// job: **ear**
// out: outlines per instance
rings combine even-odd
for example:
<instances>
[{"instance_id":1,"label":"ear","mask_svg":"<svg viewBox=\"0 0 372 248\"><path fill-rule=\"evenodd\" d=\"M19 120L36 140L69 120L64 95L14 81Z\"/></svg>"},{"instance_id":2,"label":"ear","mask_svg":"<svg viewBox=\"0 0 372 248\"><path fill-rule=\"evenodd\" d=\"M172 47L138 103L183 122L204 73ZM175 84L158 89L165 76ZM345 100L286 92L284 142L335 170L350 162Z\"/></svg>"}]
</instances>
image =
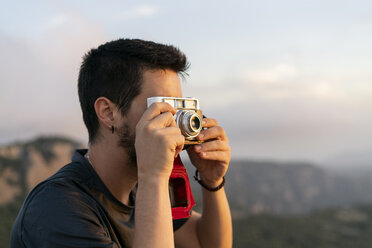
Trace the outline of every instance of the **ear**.
<instances>
[{"instance_id":1,"label":"ear","mask_svg":"<svg viewBox=\"0 0 372 248\"><path fill-rule=\"evenodd\" d=\"M99 97L95 102L94 106L97 117L100 123L102 124L109 129L111 129L111 126L115 126L116 109L116 105L107 98L105 97Z\"/></svg>"}]
</instances>

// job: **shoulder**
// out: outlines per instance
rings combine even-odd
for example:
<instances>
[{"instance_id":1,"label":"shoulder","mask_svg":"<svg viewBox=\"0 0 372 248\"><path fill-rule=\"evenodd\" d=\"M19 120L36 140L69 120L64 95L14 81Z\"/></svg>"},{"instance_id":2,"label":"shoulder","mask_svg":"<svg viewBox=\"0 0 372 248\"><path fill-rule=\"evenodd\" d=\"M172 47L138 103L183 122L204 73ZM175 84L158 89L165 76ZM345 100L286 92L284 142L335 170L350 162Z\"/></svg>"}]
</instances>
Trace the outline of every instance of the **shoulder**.
<instances>
[{"instance_id":1,"label":"shoulder","mask_svg":"<svg viewBox=\"0 0 372 248\"><path fill-rule=\"evenodd\" d=\"M40 185L33 190L27 198L25 202L25 213L29 213L42 212L43 214L52 213L52 214L59 213L67 211L78 211L82 208L86 208L93 209L96 204L95 199L90 195L89 190L87 190L85 186L74 180L66 178L54 178L56 179L49 180Z\"/></svg>"},{"instance_id":2,"label":"shoulder","mask_svg":"<svg viewBox=\"0 0 372 248\"><path fill-rule=\"evenodd\" d=\"M57 225L62 225L69 221L74 221L84 216L90 215L98 211L96 202L93 197L90 196L88 192L84 191L81 185L74 181L64 178L59 178L47 181L35 188L26 199L21 212L24 227L33 228L37 223L37 226L43 228L43 224L48 225L52 219L58 221ZM72 216L76 217L71 219Z\"/></svg>"},{"instance_id":3,"label":"shoulder","mask_svg":"<svg viewBox=\"0 0 372 248\"><path fill-rule=\"evenodd\" d=\"M97 206L95 198L91 195L86 183L84 176L78 174L80 173L85 174L79 168L80 164L76 163L70 163L64 167L54 175L39 184L30 192L25 201L20 212L25 222L25 220L42 222L48 214L58 217L64 213L69 211L71 212L75 211L83 214L82 209L87 210L96 211L96 206ZM42 217L42 220L38 219Z\"/></svg>"},{"instance_id":4,"label":"shoulder","mask_svg":"<svg viewBox=\"0 0 372 248\"><path fill-rule=\"evenodd\" d=\"M73 240L80 243L82 238L92 238L94 241L94 234L98 238L107 236L104 223L104 215L96 201L89 193L84 190L84 187L75 181L67 178L56 178L48 180L37 186L28 196L21 210L14 226L13 231L21 238L24 243L29 244L34 247L40 247L39 244L48 244L52 247L59 247L58 243L70 242L67 240Z\"/></svg>"}]
</instances>

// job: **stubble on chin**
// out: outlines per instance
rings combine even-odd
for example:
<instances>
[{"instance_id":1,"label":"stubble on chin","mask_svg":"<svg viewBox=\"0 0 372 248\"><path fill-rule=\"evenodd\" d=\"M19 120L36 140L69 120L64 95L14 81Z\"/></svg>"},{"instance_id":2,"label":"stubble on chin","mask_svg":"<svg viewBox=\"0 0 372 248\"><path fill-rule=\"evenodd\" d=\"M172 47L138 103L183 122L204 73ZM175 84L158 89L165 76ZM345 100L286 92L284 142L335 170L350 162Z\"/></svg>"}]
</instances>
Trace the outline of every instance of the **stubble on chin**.
<instances>
[{"instance_id":1,"label":"stubble on chin","mask_svg":"<svg viewBox=\"0 0 372 248\"><path fill-rule=\"evenodd\" d=\"M137 168L137 163L135 145L135 133L130 130L129 126L125 123L122 127L117 130L119 137L118 146L123 148L126 150L128 157L128 162L131 167Z\"/></svg>"}]
</instances>

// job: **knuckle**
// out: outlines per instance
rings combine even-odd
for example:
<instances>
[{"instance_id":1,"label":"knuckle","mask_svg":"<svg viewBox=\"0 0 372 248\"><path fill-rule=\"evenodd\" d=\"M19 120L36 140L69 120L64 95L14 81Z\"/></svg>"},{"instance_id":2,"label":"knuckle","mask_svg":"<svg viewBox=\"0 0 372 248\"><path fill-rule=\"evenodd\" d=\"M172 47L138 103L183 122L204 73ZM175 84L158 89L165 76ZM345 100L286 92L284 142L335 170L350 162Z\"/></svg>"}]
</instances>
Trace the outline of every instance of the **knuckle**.
<instances>
[{"instance_id":1,"label":"knuckle","mask_svg":"<svg viewBox=\"0 0 372 248\"><path fill-rule=\"evenodd\" d=\"M165 114L167 118L171 119L175 119L173 117L173 114L170 112L165 112L167 113L163 113Z\"/></svg>"},{"instance_id":2,"label":"knuckle","mask_svg":"<svg viewBox=\"0 0 372 248\"><path fill-rule=\"evenodd\" d=\"M171 109L172 107L169 103L165 102L158 102L158 108L164 110Z\"/></svg>"},{"instance_id":3,"label":"knuckle","mask_svg":"<svg viewBox=\"0 0 372 248\"><path fill-rule=\"evenodd\" d=\"M163 104L163 102L155 102L154 105L156 108L160 108Z\"/></svg>"},{"instance_id":4,"label":"knuckle","mask_svg":"<svg viewBox=\"0 0 372 248\"><path fill-rule=\"evenodd\" d=\"M224 129L220 126L216 126L216 128L219 133L223 133L224 131Z\"/></svg>"},{"instance_id":5,"label":"knuckle","mask_svg":"<svg viewBox=\"0 0 372 248\"><path fill-rule=\"evenodd\" d=\"M174 127L176 133L182 137L184 137L181 133L181 132L180 128L176 127Z\"/></svg>"},{"instance_id":6,"label":"knuckle","mask_svg":"<svg viewBox=\"0 0 372 248\"><path fill-rule=\"evenodd\" d=\"M225 131L221 126L217 126L217 128L218 132L222 135L220 136L225 136L226 134L225 135Z\"/></svg>"},{"instance_id":7,"label":"knuckle","mask_svg":"<svg viewBox=\"0 0 372 248\"><path fill-rule=\"evenodd\" d=\"M164 137L163 133L160 131L162 130L156 129L152 131L152 134L156 137L162 140Z\"/></svg>"},{"instance_id":8,"label":"knuckle","mask_svg":"<svg viewBox=\"0 0 372 248\"><path fill-rule=\"evenodd\" d=\"M154 128L154 124L153 124L150 122L146 124L144 128L145 131L147 132L151 132Z\"/></svg>"},{"instance_id":9,"label":"knuckle","mask_svg":"<svg viewBox=\"0 0 372 248\"><path fill-rule=\"evenodd\" d=\"M153 108L151 109L156 110L160 108L160 103L158 102L154 102L156 103L151 104L150 108Z\"/></svg>"},{"instance_id":10,"label":"knuckle","mask_svg":"<svg viewBox=\"0 0 372 248\"><path fill-rule=\"evenodd\" d=\"M168 104L164 102L159 102L158 107L159 105L159 108L163 109L168 107Z\"/></svg>"},{"instance_id":11,"label":"knuckle","mask_svg":"<svg viewBox=\"0 0 372 248\"><path fill-rule=\"evenodd\" d=\"M221 140L217 140L217 143L218 147L222 147L225 148L226 146L225 142Z\"/></svg>"},{"instance_id":12,"label":"knuckle","mask_svg":"<svg viewBox=\"0 0 372 248\"><path fill-rule=\"evenodd\" d=\"M179 134L178 137L180 143L183 143L185 139L183 135L181 134Z\"/></svg>"}]
</instances>

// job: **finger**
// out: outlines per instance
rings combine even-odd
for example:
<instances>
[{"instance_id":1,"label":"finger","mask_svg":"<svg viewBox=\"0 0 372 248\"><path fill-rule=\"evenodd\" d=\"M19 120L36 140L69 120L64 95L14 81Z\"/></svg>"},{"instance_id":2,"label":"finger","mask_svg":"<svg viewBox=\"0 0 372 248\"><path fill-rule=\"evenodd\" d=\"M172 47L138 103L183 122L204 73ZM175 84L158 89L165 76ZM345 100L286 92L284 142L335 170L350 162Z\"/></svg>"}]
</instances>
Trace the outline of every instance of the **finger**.
<instances>
[{"instance_id":1,"label":"finger","mask_svg":"<svg viewBox=\"0 0 372 248\"><path fill-rule=\"evenodd\" d=\"M151 105L144 113L141 118L139 122L143 121L147 121L151 120L162 113L167 112L169 112L173 114L173 116L176 112L176 108L175 110L169 103L163 102L158 102L151 104Z\"/></svg>"},{"instance_id":2,"label":"finger","mask_svg":"<svg viewBox=\"0 0 372 248\"><path fill-rule=\"evenodd\" d=\"M165 127L167 128L158 129L155 131L157 135L162 137L165 141L166 146L172 149L175 153L175 157L182 151L184 146L185 140L185 138L181 133L180 129L177 127Z\"/></svg>"},{"instance_id":3,"label":"finger","mask_svg":"<svg viewBox=\"0 0 372 248\"><path fill-rule=\"evenodd\" d=\"M203 118L202 122L202 126L203 128L207 128L211 127L218 126L218 121L214 119L208 118Z\"/></svg>"},{"instance_id":4,"label":"finger","mask_svg":"<svg viewBox=\"0 0 372 248\"><path fill-rule=\"evenodd\" d=\"M174 148L174 157L177 157L179 153L183 150L185 140L184 136L180 134L180 132L175 131L175 128L171 127L171 128L165 128L169 130L162 130L163 133L168 133L167 137L172 143L169 145L172 147L172 151ZM170 129L174 129L172 130Z\"/></svg>"},{"instance_id":5,"label":"finger","mask_svg":"<svg viewBox=\"0 0 372 248\"><path fill-rule=\"evenodd\" d=\"M209 160L224 161L228 162L230 158L230 151L211 151L207 152L203 152L199 153L199 156L204 159Z\"/></svg>"},{"instance_id":6,"label":"finger","mask_svg":"<svg viewBox=\"0 0 372 248\"><path fill-rule=\"evenodd\" d=\"M171 147L175 147L183 145L185 141L185 138L181 133L180 129L176 127L168 127L164 128L155 130L155 135L163 137L166 141L165 143L166 143Z\"/></svg>"},{"instance_id":7,"label":"finger","mask_svg":"<svg viewBox=\"0 0 372 248\"><path fill-rule=\"evenodd\" d=\"M183 135L177 135L176 140L176 147L175 156L174 155L175 159L183 149L185 141L185 139Z\"/></svg>"},{"instance_id":8,"label":"finger","mask_svg":"<svg viewBox=\"0 0 372 248\"><path fill-rule=\"evenodd\" d=\"M181 134L176 134L175 136L174 134L176 145L177 147L181 147L181 151L183 147L185 142L185 137Z\"/></svg>"},{"instance_id":9,"label":"finger","mask_svg":"<svg viewBox=\"0 0 372 248\"><path fill-rule=\"evenodd\" d=\"M202 130L198 136L197 137L198 140L202 140L217 139L225 140L227 139L226 136L224 129L220 126L214 126L216 127L212 127L205 130Z\"/></svg>"},{"instance_id":10,"label":"finger","mask_svg":"<svg viewBox=\"0 0 372 248\"><path fill-rule=\"evenodd\" d=\"M199 145L195 145L194 147L194 151L198 152L217 151L226 151L230 149L230 148L227 142L226 141L216 140L212 140Z\"/></svg>"},{"instance_id":11,"label":"finger","mask_svg":"<svg viewBox=\"0 0 372 248\"><path fill-rule=\"evenodd\" d=\"M166 128L159 129L157 130L158 134L163 136L172 135L180 135L184 138L185 137L181 134L181 130L177 127L164 127Z\"/></svg>"},{"instance_id":12,"label":"finger","mask_svg":"<svg viewBox=\"0 0 372 248\"><path fill-rule=\"evenodd\" d=\"M171 127L177 127L177 125L174 118L172 113L170 112L165 112L163 113L162 113L157 116L150 121L149 121L148 125L150 125L154 128L158 128Z\"/></svg>"}]
</instances>

